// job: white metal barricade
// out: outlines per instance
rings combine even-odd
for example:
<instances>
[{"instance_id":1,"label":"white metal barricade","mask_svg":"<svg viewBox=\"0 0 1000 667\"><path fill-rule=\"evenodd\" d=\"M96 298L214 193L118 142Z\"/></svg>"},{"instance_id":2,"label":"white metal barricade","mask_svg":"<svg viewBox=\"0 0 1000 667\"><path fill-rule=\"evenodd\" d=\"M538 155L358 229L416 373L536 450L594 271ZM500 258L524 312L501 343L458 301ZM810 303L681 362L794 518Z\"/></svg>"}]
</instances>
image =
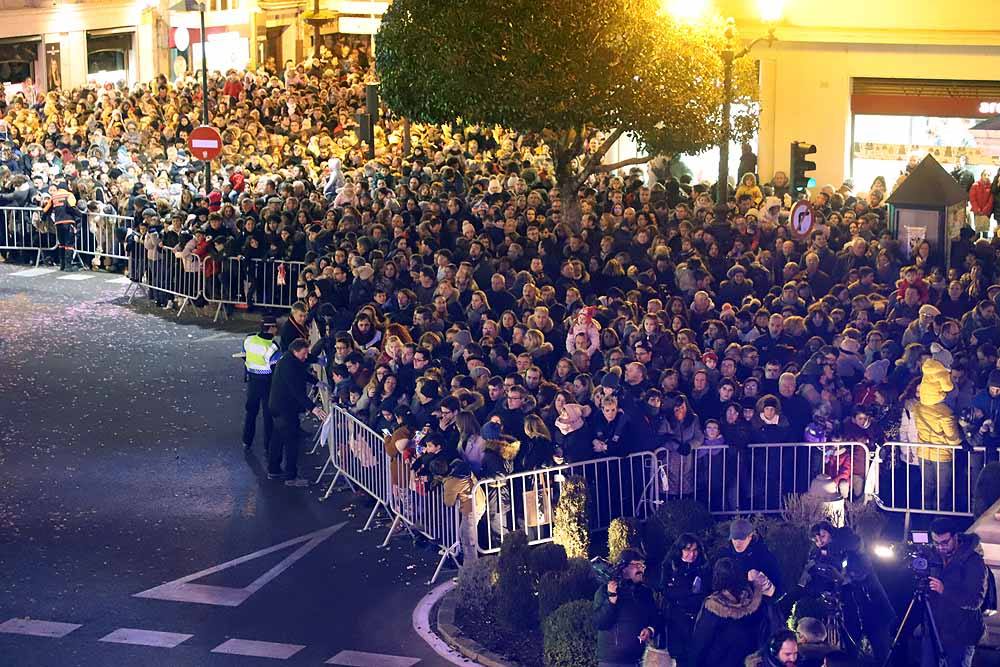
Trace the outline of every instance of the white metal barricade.
<instances>
[{"instance_id":1,"label":"white metal barricade","mask_svg":"<svg viewBox=\"0 0 1000 667\"><path fill-rule=\"evenodd\" d=\"M879 448L878 457L879 483L876 496L880 507L891 512L924 513L939 515L974 516L973 491L978 474L986 464L997 460L997 452L982 448L966 449L951 446L916 443L888 442Z\"/></svg>"},{"instance_id":2,"label":"white metal barricade","mask_svg":"<svg viewBox=\"0 0 1000 667\"><path fill-rule=\"evenodd\" d=\"M551 541L554 513L561 495L563 482L570 477L582 477L586 482L588 493L588 520L591 531L607 529L614 519L622 517L644 519L654 512L659 500L658 496L659 486L653 482L657 469L657 462L652 452L644 452L622 457L608 457L508 475L499 478L479 480L474 498L487 501L485 507L476 507L475 516L486 515L478 533L479 553L497 553L506 533L516 530L525 530L532 545Z\"/></svg>"},{"instance_id":3,"label":"white metal barricade","mask_svg":"<svg viewBox=\"0 0 1000 667\"><path fill-rule=\"evenodd\" d=\"M250 285L248 280L247 261L242 257L230 257L222 259L213 275L205 277L205 297L207 301L217 304L214 319L218 320L225 304L248 306L249 302L247 296L250 292Z\"/></svg>"},{"instance_id":4,"label":"white metal barricade","mask_svg":"<svg viewBox=\"0 0 1000 667\"><path fill-rule=\"evenodd\" d=\"M201 258L196 255L181 256L173 251L161 248L157 252L152 260L144 249L131 258L128 274L132 281L141 285L147 289L151 298L156 299L156 293L160 292L180 298L182 302L177 314L180 315L190 301L203 298L204 286L204 277Z\"/></svg>"},{"instance_id":5,"label":"white metal barricade","mask_svg":"<svg viewBox=\"0 0 1000 667\"><path fill-rule=\"evenodd\" d=\"M288 308L297 300L298 277L305 264L301 262L267 259L253 259L244 262L247 291L246 297L251 304L265 307Z\"/></svg>"},{"instance_id":6,"label":"white metal barricade","mask_svg":"<svg viewBox=\"0 0 1000 667\"><path fill-rule=\"evenodd\" d=\"M127 216L122 216L111 213L88 212L84 223L77 226L76 245L75 254L91 256L90 263L94 268L98 268L103 264L105 259L122 260L128 260L124 239L128 231L134 227L134 218Z\"/></svg>"},{"instance_id":7,"label":"white metal barricade","mask_svg":"<svg viewBox=\"0 0 1000 667\"><path fill-rule=\"evenodd\" d=\"M389 477L391 473L390 461L384 446L384 436L377 433L346 411L330 403L329 396L321 387L321 398L330 415L330 421L325 436L328 453L327 460L316 480L317 485L330 470L336 471L322 499L327 499L341 478L348 480L353 486L362 490L373 498L376 503L364 527L365 531L370 527L380 509L388 510L387 503L391 493Z\"/></svg>"},{"instance_id":8,"label":"white metal barricade","mask_svg":"<svg viewBox=\"0 0 1000 667\"><path fill-rule=\"evenodd\" d=\"M828 443L772 443L756 444L740 449L725 446L697 448L686 456L662 447L655 452L659 465L656 482L661 498L692 498L703 502L713 514L778 513L782 511L785 495L808 492L812 481L820 474L827 475L844 498L863 500L869 487L871 453L864 444L853 442L832 442Z\"/></svg>"},{"instance_id":9,"label":"white metal barricade","mask_svg":"<svg viewBox=\"0 0 1000 667\"><path fill-rule=\"evenodd\" d=\"M17 251L36 254L34 262L36 267L40 262L43 251L54 251L59 245L54 225L43 221L40 208L35 207L0 207L0 250Z\"/></svg>"}]
</instances>

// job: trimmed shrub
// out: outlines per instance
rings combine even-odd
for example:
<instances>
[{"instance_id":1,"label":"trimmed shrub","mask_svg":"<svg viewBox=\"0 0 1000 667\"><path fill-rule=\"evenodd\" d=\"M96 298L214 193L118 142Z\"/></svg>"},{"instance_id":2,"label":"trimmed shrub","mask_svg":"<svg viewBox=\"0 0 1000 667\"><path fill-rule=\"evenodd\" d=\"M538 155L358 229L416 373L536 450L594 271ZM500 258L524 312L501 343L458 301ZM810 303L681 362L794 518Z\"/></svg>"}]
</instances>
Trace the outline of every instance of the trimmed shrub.
<instances>
[{"instance_id":1,"label":"trimmed shrub","mask_svg":"<svg viewBox=\"0 0 1000 667\"><path fill-rule=\"evenodd\" d=\"M827 514L825 503L821 499L809 494L789 494L785 496L781 516L782 520L787 523L808 530L816 523L829 518Z\"/></svg>"},{"instance_id":2,"label":"trimmed shrub","mask_svg":"<svg viewBox=\"0 0 1000 667\"><path fill-rule=\"evenodd\" d=\"M584 559L571 559L563 571L546 573L539 581L538 596L539 617L543 620L558 608L569 602L577 600L591 600L600 584L592 566L590 562Z\"/></svg>"},{"instance_id":3,"label":"trimmed shrub","mask_svg":"<svg viewBox=\"0 0 1000 667\"><path fill-rule=\"evenodd\" d=\"M534 579L529 566L529 551L527 535L522 531L514 531L507 534L502 544L497 564L496 607L496 619L503 628L514 633L527 630L537 625L537 604L534 594Z\"/></svg>"},{"instance_id":4,"label":"trimmed shrub","mask_svg":"<svg viewBox=\"0 0 1000 667\"><path fill-rule=\"evenodd\" d=\"M641 541L636 521L630 518L619 517L612 520L608 530L608 562L617 563L622 552L630 548L642 550Z\"/></svg>"},{"instance_id":5,"label":"trimmed shrub","mask_svg":"<svg viewBox=\"0 0 1000 667\"><path fill-rule=\"evenodd\" d=\"M973 512L978 516L987 511L1000 497L1000 463L988 463L982 470L976 480L973 495Z\"/></svg>"},{"instance_id":6,"label":"trimmed shrub","mask_svg":"<svg viewBox=\"0 0 1000 667\"><path fill-rule=\"evenodd\" d=\"M563 546L568 557L573 558L587 558L589 553L590 538L589 534L587 510L588 494L586 482L582 477L569 477L562 485L560 498L554 512L553 533L553 542Z\"/></svg>"},{"instance_id":7,"label":"trimmed shrub","mask_svg":"<svg viewBox=\"0 0 1000 667\"><path fill-rule=\"evenodd\" d=\"M543 543L532 548L529 552L529 567L536 581L540 580L547 572L560 572L566 569L568 560L565 548L561 545L553 543Z\"/></svg>"},{"instance_id":8,"label":"trimmed shrub","mask_svg":"<svg viewBox=\"0 0 1000 667\"><path fill-rule=\"evenodd\" d=\"M649 562L661 562L671 546L680 534L690 532L700 536L708 536L714 524L714 519L706 506L698 501L687 499L667 500L646 522L644 540Z\"/></svg>"},{"instance_id":9,"label":"trimmed shrub","mask_svg":"<svg viewBox=\"0 0 1000 667\"><path fill-rule=\"evenodd\" d=\"M781 521L770 520L762 523L758 528L765 543L777 560L785 586L788 588L798 581L807 560L812 544L808 528L794 525Z\"/></svg>"},{"instance_id":10,"label":"trimmed shrub","mask_svg":"<svg viewBox=\"0 0 1000 667\"><path fill-rule=\"evenodd\" d=\"M460 569L457 582L458 600L457 609L462 615L474 620L486 621L492 618L496 596L497 570L497 558L493 556L479 558Z\"/></svg>"},{"instance_id":11,"label":"trimmed shrub","mask_svg":"<svg viewBox=\"0 0 1000 667\"><path fill-rule=\"evenodd\" d=\"M543 626L544 638L544 659L546 667L597 667L597 633L592 621L592 602L587 600L579 600L560 606L546 619Z\"/></svg>"}]
</instances>

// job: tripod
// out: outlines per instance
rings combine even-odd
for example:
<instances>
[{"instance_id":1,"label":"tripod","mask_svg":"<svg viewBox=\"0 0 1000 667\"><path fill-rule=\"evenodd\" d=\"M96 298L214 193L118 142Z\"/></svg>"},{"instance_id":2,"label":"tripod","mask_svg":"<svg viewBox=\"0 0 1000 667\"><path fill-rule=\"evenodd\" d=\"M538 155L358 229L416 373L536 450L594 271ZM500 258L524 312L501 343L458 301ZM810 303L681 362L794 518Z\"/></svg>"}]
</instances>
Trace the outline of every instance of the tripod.
<instances>
[{"instance_id":1,"label":"tripod","mask_svg":"<svg viewBox=\"0 0 1000 667\"><path fill-rule=\"evenodd\" d=\"M844 605L840 598L844 593L843 589L835 592L822 594L820 598L828 608L827 624L828 630L828 642L853 656L860 658L862 654L861 648L847 627Z\"/></svg>"},{"instance_id":2,"label":"tripod","mask_svg":"<svg viewBox=\"0 0 1000 667\"><path fill-rule=\"evenodd\" d=\"M924 632L929 636L937 662L939 667L947 667L942 644L935 619L927 597L927 580L925 579L918 585L908 606L892 643L886 660L882 667L888 667L892 662L894 653L899 645L903 640L908 629L912 632L910 625L913 613L923 616L924 626ZM912 625L913 629L920 624L919 620Z\"/></svg>"}]
</instances>

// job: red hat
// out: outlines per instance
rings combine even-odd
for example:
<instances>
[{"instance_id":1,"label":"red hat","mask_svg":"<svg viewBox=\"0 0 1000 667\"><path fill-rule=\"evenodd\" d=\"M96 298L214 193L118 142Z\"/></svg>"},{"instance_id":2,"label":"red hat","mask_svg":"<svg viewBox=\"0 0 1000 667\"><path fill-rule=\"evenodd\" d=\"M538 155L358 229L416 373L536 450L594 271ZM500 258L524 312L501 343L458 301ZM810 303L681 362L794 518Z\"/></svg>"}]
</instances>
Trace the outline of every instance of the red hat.
<instances>
[{"instance_id":1,"label":"red hat","mask_svg":"<svg viewBox=\"0 0 1000 667\"><path fill-rule=\"evenodd\" d=\"M214 190L208 194L209 208L209 212L216 212L220 210L221 206L222 196L220 192L216 190Z\"/></svg>"},{"instance_id":2,"label":"red hat","mask_svg":"<svg viewBox=\"0 0 1000 667\"><path fill-rule=\"evenodd\" d=\"M717 363L718 361L718 355L713 351L706 351L702 356L702 361L705 362L710 359Z\"/></svg>"}]
</instances>

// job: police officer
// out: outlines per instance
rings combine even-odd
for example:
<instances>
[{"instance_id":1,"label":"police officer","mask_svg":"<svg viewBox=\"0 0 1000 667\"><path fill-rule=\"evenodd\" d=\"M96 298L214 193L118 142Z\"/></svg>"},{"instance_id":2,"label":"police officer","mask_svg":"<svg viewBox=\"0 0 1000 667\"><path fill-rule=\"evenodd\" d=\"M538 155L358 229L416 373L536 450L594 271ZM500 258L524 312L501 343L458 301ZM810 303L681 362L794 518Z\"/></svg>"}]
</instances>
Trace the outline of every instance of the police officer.
<instances>
[{"instance_id":1,"label":"police officer","mask_svg":"<svg viewBox=\"0 0 1000 667\"><path fill-rule=\"evenodd\" d=\"M275 421L274 439L271 443L268 458L268 479L285 479L286 486L301 487L308 486L308 481L298 477L297 463L300 434L299 415L304 412L311 412L322 421L328 415L308 397L308 386L310 382L309 358L309 346L306 340L299 338L292 341L287 351L275 366L269 398L269 406Z\"/></svg>"},{"instance_id":2,"label":"police officer","mask_svg":"<svg viewBox=\"0 0 1000 667\"><path fill-rule=\"evenodd\" d=\"M273 419L268 405L273 367L279 359L278 347L274 340L278 321L272 316L264 316L259 333L247 337L243 342L247 388L243 434L242 438L245 450L249 451L254 443L258 411L262 412L265 436L265 452L269 449L273 431Z\"/></svg>"}]
</instances>

